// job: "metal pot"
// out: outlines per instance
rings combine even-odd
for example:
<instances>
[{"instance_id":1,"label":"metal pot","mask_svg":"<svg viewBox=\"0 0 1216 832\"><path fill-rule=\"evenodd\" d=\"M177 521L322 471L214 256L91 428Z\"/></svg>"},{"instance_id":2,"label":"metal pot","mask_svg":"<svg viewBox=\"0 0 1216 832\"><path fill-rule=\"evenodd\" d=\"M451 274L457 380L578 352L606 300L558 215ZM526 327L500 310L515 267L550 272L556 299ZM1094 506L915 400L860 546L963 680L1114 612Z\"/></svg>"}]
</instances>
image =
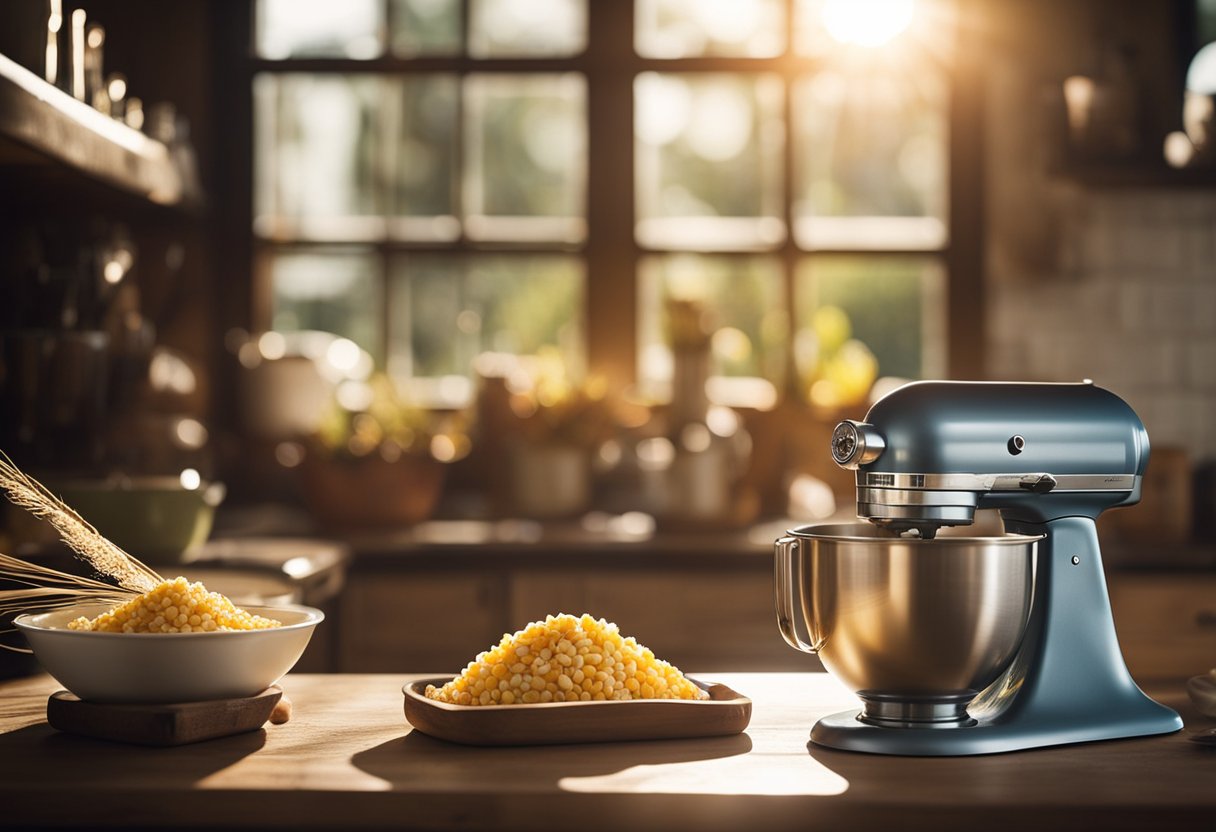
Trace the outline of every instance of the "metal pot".
<instances>
[{"instance_id":1,"label":"metal pot","mask_svg":"<svg viewBox=\"0 0 1216 832\"><path fill-rule=\"evenodd\" d=\"M787 642L799 650L818 654L826 669L857 693L865 705L861 720L877 724L950 723L965 721L967 704L1009 666L1021 642L1030 613L1037 537L1011 534L987 537L959 536L956 529L931 540L898 537L867 523L803 526L776 541L776 608L779 627Z\"/></svg>"}]
</instances>

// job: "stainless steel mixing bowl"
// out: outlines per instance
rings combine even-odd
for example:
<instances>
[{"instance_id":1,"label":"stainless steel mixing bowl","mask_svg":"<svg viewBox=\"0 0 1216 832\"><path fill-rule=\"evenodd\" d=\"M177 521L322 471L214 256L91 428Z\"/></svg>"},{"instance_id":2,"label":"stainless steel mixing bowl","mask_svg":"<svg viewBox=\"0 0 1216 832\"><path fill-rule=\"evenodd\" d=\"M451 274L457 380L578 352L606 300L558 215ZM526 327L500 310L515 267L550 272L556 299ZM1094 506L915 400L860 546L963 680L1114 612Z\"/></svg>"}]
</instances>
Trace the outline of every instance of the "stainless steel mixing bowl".
<instances>
[{"instance_id":1,"label":"stainless steel mixing bowl","mask_svg":"<svg viewBox=\"0 0 1216 832\"><path fill-rule=\"evenodd\" d=\"M1036 546L1041 537L1021 535L967 536L945 528L936 539L901 538L868 523L801 526L776 542L776 604L778 623L785 640L798 649L818 654L826 669L856 692L863 702L862 721L885 725L968 725L967 704L1009 666L1022 640L1031 606Z\"/></svg>"}]
</instances>

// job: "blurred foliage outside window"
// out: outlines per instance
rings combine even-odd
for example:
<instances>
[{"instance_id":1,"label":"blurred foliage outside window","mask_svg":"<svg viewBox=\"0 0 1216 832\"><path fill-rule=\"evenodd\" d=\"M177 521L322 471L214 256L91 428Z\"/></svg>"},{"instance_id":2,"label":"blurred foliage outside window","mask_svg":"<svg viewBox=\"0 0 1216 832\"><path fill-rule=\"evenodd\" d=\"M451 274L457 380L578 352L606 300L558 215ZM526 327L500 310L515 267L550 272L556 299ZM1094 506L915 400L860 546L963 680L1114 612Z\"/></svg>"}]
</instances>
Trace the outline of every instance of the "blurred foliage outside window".
<instances>
[{"instance_id":1,"label":"blurred foliage outside window","mask_svg":"<svg viewBox=\"0 0 1216 832\"><path fill-rule=\"evenodd\" d=\"M260 277L272 287L274 328L331 330L360 344L396 380L437 401L457 402L471 394L473 362L482 354L559 355L575 376L586 371L587 217L590 111L598 105L585 75L589 0L449 0L260 0L257 7L255 101L255 232L260 242ZM665 397L673 366L661 319L668 299L703 304L713 324L713 372L720 382L741 379L753 404L793 387L839 399L874 374L919 377L944 372L944 250L948 243L948 100L953 21L948 0L636 0L634 7L633 134L610 139L633 142L639 389L657 400ZM434 70L409 66L414 59L451 59ZM530 61L525 70L505 67L515 59Z\"/></svg>"},{"instance_id":2,"label":"blurred foliage outside window","mask_svg":"<svg viewBox=\"0 0 1216 832\"><path fill-rule=\"evenodd\" d=\"M948 243L948 90L953 22L950 3L898 0L797 0L788 26L785 2L697 2L693 0L637 0L635 47L641 56L660 60L793 56L793 62L763 65L754 72L643 72L635 80L636 238L641 247L673 254L644 258L639 265L639 381L661 398L671 378L672 361L659 324L664 300L696 300L723 334L713 342L713 371L720 380L749 379L734 396L728 383L717 388L729 403L775 397L791 388L830 408L864 396L878 375L918 378L945 372L944 269L940 255ZM756 378L771 384L767 397L757 394ZM784 256L743 255L767 251Z\"/></svg>"}]
</instances>

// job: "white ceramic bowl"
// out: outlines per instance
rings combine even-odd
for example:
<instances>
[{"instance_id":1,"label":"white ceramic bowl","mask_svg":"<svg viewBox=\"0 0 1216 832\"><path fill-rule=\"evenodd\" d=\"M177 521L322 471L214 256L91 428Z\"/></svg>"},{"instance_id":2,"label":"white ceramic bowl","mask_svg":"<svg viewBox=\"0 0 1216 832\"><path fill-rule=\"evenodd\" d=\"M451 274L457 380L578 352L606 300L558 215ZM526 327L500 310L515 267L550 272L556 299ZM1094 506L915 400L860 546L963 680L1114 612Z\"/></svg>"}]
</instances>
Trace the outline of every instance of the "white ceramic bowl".
<instances>
[{"instance_id":1,"label":"white ceramic bowl","mask_svg":"<svg viewBox=\"0 0 1216 832\"><path fill-rule=\"evenodd\" d=\"M281 621L284 626L265 630L171 634L137 634L68 630L67 623L82 615L91 618L108 609L108 605L83 604L46 613L19 615L13 622L25 636L43 668L72 693L84 700L102 703L177 703L253 696L281 678L297 663L324 613L314 608L292 605L243 607L249 612Z\"/></svg>"}]
</instances>

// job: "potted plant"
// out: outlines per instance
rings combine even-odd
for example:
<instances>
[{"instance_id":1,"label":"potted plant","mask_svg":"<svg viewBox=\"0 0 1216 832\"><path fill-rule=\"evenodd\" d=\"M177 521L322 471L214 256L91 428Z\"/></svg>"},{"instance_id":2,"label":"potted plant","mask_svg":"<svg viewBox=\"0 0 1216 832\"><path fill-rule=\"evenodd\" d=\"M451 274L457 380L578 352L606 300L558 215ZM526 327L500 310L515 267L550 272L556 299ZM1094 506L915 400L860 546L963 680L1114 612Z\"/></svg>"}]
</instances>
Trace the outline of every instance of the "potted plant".
<instances>
[{"instance_id":1,"label":"potted plant","mask_svg":"<svg viewBox=\"0 0 1216 832\"><path fill-rule=\"evenodd\" d=\"M615 435L616 421L607 393L608 387L605 379L598 377L579 382L572 379L558 360L533 369L529 385L510 393L510 440L507 445L510 503L512 509L526 516L541 518L572 516L586 509L591 501L591 466L593 457L603 443Z\"/></svg>"},{"instance_id":2,"label":"potted plant","mask_svg":"<svg viewBox=\"0 0 1216 832\"><path fill-rule=\"evenodd\" d=\"M443 490L447 466L468 454L470 445L463 414L434 412L403 400L390 378L376 373L353 396L350 389L338 391L314 435L310 438L300 470L305 501L315 518L325 526L340 528L409 526L426 519L433 513Z\"/></svg>"}]
</instances>

